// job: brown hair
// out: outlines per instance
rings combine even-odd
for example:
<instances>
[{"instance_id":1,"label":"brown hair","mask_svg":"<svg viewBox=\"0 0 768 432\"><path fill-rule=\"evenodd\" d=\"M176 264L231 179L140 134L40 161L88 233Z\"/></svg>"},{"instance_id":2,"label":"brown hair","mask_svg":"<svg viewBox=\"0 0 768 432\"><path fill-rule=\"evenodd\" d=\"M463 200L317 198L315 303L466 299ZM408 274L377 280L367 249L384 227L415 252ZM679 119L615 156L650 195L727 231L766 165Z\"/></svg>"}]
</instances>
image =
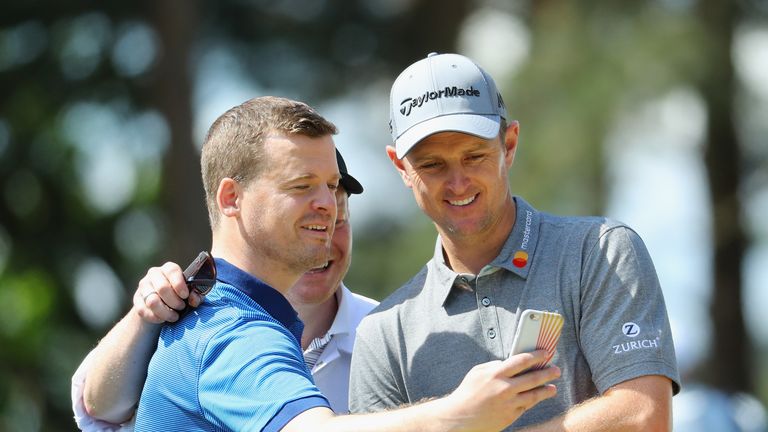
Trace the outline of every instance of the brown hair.
<instances>
[{"instance_id":1,"label":"brown hair","mask_svg":"<svg viewBox=\"0 0 768 432\"><path fill-rule=\"evenodd\" d=\"M202 178L206 196L206 201L211 227L214 228L218 225L219 217L216 195L219 184L223 178L230 178L244 184L260 175L265 169L263 145L267 135L271 133L279 133L312 137L320 137L337 133L336 126L321 116L312 108L305 103L277 97L266 96L251 99L225 112L211 126L207 134L202 148L201 163Z\"/></svg>"}]
</instances>

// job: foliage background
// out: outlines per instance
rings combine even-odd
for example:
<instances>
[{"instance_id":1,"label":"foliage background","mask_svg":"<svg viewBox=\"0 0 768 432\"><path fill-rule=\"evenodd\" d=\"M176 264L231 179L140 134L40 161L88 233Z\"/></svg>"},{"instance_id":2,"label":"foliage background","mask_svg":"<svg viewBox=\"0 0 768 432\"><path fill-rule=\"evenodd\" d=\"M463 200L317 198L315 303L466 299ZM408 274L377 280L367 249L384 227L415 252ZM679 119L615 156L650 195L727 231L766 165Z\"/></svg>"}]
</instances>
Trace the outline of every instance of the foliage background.
<instances>
[{"instance_id":1,"label":"foliage background","mask_svg":"<svg viewBox=\"0 0 768 432\"><path fill-rule=\"evenodd\" d=\"M411 276L432 253L435 232L389 166L382 148L389 143L387 93L393 79L404 67L432 51L466 53L495 75L512 115L522 123L522 144L510 179L514 191L540 209L562 214L609 214L630 223L646 239L665 290L686 382L700 382L727 393L746 392L768 401L768 331L758 312L768 307L768 297L759 295L768 277L768 233L764 215L768 209L768 88L768 6L761 0L564 1L314 0L143 1L102 3L83 1L5 1L0 16L0 302L6 309L0 316L0 431L72 430L68 380L84 355L128 308L137 281L148 267L169 260L187 262L210 243L199 176L198 151L205 130L220 112L253 96L275 93L309 102L342 128L336 142L368 192L352 200L355 245L353 266L345 282L355 290L380 300Z\"/></svg>"}]
</instances>

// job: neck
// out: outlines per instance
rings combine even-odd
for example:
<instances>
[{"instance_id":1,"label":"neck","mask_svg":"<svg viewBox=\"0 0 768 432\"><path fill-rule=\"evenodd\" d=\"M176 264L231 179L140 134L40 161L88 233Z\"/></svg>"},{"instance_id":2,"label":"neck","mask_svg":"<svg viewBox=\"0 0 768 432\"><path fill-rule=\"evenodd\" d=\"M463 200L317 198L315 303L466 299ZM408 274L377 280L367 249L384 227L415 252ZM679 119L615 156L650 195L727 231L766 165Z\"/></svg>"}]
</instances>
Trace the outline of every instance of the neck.
<instances>
[{"instance_id":1,"label":"neck","mask_svg":"<svg viewBox=\"0 0 768 432\"><path fill-rule=\"evenodd\" d=\"M449 267L455 272L477 274L499 254L514 226L516 218L516 206L514 201L509 195L498 221L492 227L484 232L469 236L457 235L447 232L439 227L437 229L441 237L444 256Z\"/></svg>"},{"instance_id":2,"label":"neck","mask_svg":"<svg viewBox=\"0 0 768 432\"><path fill-rule=\"evenodd\" d=\"M334 320L338 310L337 291L324 302L317 304L305 304L294 302L292 304L305 326L303 331L301 343L302 349L306 349L313 339L324 336L329 330Z\"/></svg>"},{"instance_id":3,"label":"neck","mask_svg":"<svg viewBox=\"0 0 768 432\"><path fill-rule=\"evenodd\" d=\"M252 249L226 236L218 236L214 232L211 252L213 256L222 258L233 265L259 279L282 294L285 295L290 287L296 283L303 273L287 267L283 264L254 253Z\"/></svg>"}]
</instances>

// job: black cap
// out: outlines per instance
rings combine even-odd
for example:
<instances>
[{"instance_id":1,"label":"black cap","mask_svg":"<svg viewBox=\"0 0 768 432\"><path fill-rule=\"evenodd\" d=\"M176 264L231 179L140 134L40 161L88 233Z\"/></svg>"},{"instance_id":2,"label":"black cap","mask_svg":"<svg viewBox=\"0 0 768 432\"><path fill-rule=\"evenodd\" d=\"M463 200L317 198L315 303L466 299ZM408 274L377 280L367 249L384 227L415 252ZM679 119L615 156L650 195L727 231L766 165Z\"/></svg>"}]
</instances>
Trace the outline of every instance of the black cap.
<instances>
[{"instance_id":1,"label":"black cap","mask_svg":"<svg viewBox=\"0 0 768 432\"><path fill-rule=\"evenodd\" d=\"M361 184L353 177L348 173L346 165L344 160L340 152L336 148L336 155L338 167L341 175L340 184L348 194L361 194L364 190Z\"/></svg>"}]
</instances>

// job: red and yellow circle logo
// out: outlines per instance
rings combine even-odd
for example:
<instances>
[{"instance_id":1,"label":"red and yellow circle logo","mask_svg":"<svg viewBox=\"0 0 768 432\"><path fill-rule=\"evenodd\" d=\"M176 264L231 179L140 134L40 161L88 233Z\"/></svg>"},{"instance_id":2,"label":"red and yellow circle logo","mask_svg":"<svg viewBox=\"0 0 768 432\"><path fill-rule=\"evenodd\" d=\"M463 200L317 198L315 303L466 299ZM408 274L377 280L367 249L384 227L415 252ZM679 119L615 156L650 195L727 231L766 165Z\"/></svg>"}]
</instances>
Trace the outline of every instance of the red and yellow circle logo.
<instances>
[{"instance_id":1,"label":"red and yellow circle logo","mask_svg":"<svg viewBox=\"0 0 768 432\"><path fill-rule=\"evenodd\" d=\"M528 261L528 255L526 252L522 251L517 251L514 255L512 263L513 262L514 267L522 268L526 266Z\"/></svg>"}]
</instances>

